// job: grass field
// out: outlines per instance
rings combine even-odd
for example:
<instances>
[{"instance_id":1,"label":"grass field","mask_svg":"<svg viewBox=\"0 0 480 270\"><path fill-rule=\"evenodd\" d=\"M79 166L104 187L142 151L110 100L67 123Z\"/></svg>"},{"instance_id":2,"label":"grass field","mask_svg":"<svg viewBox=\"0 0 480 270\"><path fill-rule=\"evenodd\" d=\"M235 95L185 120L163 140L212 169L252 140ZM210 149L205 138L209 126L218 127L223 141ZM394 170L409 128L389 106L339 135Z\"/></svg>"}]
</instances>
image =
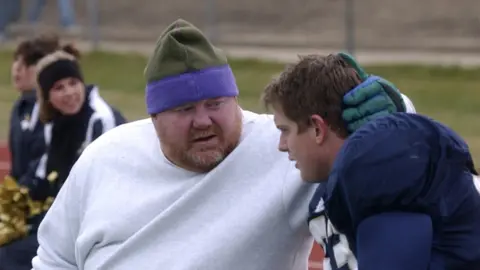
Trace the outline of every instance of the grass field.
<instances>
[{"instance_id":1,"label":"grass field","mask_svg":"<svg viewBox=\"0 0 480 270\"><path fill-rule=\"evenodd\" d=\"M480 122L477 118L480 114L480 69L464 69L457 67L399 66L368 66L367 71L387 78L393 82L406 94L413 100L419 113L428 115L447 124L464 136L469 143L475 156L477 163L480 162ZM146 117L144 102L144 88L143 71L147 60L141 56L132 54L128 55L121 55L101 52L97 52L83 56L82 60L86 81L98 84L104 98L117 107L131 120L140 119ZM260 111L259 95L264 86L272 77L283 69L283 64L262 62L254 60L240 60L232 59L230 62L235 73L240 90L240 101L243 107L256 111ZM9 114L12 103L18 94L10 87L10 75L11 51L0 51L0 131L0 141L6 138Z\"/></svg>"}]
</instances>

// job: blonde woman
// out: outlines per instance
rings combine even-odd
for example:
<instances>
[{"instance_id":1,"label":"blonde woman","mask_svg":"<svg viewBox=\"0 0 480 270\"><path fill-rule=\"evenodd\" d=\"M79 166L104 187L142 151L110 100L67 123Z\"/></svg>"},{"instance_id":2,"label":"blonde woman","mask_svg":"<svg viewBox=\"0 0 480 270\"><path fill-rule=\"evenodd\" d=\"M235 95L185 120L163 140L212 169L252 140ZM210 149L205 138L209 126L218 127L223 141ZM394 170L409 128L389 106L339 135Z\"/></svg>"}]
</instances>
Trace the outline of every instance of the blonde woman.
<instances>
[{"instance_id":1,"label":"blonde woman","mask_svg":"<svg viewBox=\"0 0 480 270\"><path fill-rule=\"evenodd\" d=\"M82 72L77 59L79 55L78 51L71 46L67 46L62 50L46 56L37 64L37 82L38 86L37 97L40 109L39 119L45 124L45 142L48 149L41 159L35 171L36 179L48 179L52 182L56 182L58 187L54 189L53 196L66 178L71 168L86 146L105 132L125 122L123 116L109 105L100 95L97 87L85 84Z\"/></svg>"}]
</instances>

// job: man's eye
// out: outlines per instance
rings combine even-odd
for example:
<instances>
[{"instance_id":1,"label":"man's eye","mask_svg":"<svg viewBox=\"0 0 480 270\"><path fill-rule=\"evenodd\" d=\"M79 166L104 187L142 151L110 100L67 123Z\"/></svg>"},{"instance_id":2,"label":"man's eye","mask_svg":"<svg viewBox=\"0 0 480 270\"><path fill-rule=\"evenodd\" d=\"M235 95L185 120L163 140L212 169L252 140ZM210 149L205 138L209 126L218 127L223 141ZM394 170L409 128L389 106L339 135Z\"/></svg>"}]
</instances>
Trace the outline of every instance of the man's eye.
<instances>
[{"instance_id":1,"label":"man's eye","mask_svg":"<svg viewBox=\"0 0 480 270\"><path fill-rule=\"evenodd\" d=\"M210 101L212 102L208 102L207 105L210 108L216 108L220 106L223 102L224 101Z\"/></svg>"},{"instance_id":2,"label":"man's eye","mask_svg":"<svg viewBox=\"0 0 480 270\"><path fill-rule=\"evenodd\" d=\"M285 128L280 127L280 128L277 129L283 134L285 134L289 131Z\"/></svg>"},{"instance_id":3,"label":"man's eye","mask_svg":"<svg viewBox=\"0 0 480 270\"><path fill-rule=\"evenodd\" d=\"M191 106L184 106L186 107L181 107L175 110L175 111L180 112L187 112L193 109L193 107Z\"/></svg>"}]
</instances>

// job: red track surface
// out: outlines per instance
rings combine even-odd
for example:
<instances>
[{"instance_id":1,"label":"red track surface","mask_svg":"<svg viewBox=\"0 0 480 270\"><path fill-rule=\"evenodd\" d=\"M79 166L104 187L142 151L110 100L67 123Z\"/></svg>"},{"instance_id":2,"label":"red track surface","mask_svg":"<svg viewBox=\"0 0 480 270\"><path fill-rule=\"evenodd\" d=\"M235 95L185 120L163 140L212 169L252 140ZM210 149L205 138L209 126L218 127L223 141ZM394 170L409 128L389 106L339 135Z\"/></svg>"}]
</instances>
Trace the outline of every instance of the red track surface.
<instances>
[{"instance_id":1,"label":"red track surface","mask_svg":"<svg viewBox=\"0 0 480 270\"><path fill-rule=\"evenodd\" d=\"M9 172L10 164L10 156L6 143L4 143L0 142L0 181L3 180L3 176L7 174Z\"/></svg>"}]
</instances>

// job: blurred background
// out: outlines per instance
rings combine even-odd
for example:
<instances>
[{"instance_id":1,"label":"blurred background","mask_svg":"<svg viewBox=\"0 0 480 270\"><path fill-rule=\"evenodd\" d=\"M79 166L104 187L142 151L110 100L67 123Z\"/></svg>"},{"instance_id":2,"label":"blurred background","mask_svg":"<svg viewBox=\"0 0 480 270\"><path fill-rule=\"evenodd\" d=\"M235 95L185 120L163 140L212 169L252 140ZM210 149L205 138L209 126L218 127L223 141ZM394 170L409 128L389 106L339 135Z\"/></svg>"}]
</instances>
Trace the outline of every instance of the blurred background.
<instances>
[{"instance_id":1,"label":"blurred background","mask_svg":"<svg viewBox=\"0 0 480 270\"><path fill-rule=\"evenodd\" d=\"M256 111L263 111L258 101L260 92L268 81L283 69L286 62L296 61L298 54L348 51L356 56L369 72L384 76L395 84L412 99L419 113L428 115L454 128L467 140L474 154L476 162L480 162L480 67L480 2L476 0L292 0L141 0L0 0L0 171L8 171L9 155L5 146L10 110L19 93L12 88L10 71L13 50L20 40L50 31L59 34L65 42L74 42L85 54L81 61L87 81L99 85L102 96L119 109L131 120L148 117L145 111L143 70L157 38L166 26L178 18L183 18L195 24L231 56L230 60L241 92L240 101L244 108ZM312 260L312 269L321 269L316 256Z\"/></svg>"},{"instance_id":2,"label":"blurred background","mask_svg":"<svg viewBox=\"0 0 480 270\"><path fill-rule=\"evenodd\" d=\"M11 24L9 29L14 36L26 34L31 27L37 30L58 30L62 26L66 27L66 33L75 34L92 42L112 41L153 42L165 26L179 17L187 19L200 27L218 44L241 46L291 47L325 48L380 49L393 50L422 49L444 51L478 51L480 47L480 3L475 0L424 0L420 1L408 0L252 0L237 1L233 0L144 0L140 1L126 0L108 1L104 0L0 0L2 11L10 13Z\"/></svg>"}]
</instances>

